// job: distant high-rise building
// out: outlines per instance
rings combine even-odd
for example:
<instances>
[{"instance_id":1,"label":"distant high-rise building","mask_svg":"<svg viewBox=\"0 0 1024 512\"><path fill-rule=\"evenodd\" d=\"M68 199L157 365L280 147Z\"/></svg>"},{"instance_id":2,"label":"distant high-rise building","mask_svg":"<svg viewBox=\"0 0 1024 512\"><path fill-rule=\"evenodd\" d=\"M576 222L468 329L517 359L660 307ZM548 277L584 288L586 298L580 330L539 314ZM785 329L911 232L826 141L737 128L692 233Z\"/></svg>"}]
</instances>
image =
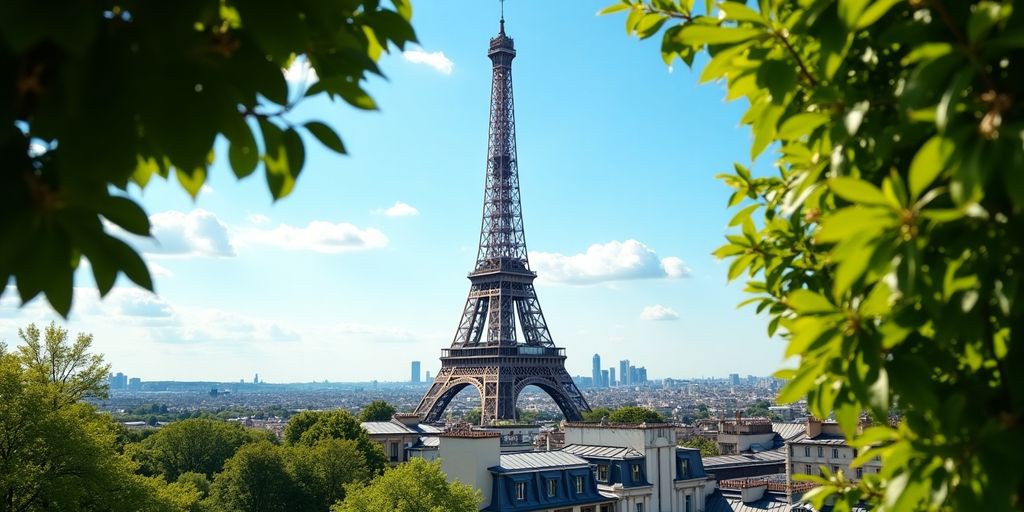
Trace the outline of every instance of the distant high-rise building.
<instances>
[{"instance_id":1,"label":"distant high-rise building","mask_svg":"<svg viewBox=\"0 0 1024 512\"><path fill-rule=\"evenodd\" d=\"M139 391L141 388L141 379L137 377L129 379L127 384L128 390L133 391Z\"/></svg>"},{"instance_id":2,"label":"distant high-rise building","mask_svg":"<svg viewBox=\"0 0 1024 512\"><path fill-rule=\"evenodd\" d=\"M637 368L633 365L628 366L629 382L630 385L636 385L640 384L638 377Z\"/></svg>"},{"instance_id":3,"label":"distant high-rise building","mask_svg":"<svg viewBox=\"0 0 1024 512\"><path fill-rule=\"evenodd\" d=\"M254 376L253 380L253 384L259 384L260 382L258 373L257 372Z\"/></svg>"},{"instance_id":4,"label":"distant high-rise building","mask_svg":"<svg viewBox=\"0 0 1024 512\"><path fill-rule=\"evenodd\" d=\"M601 387L609 387L609 371L607 370L601 370Z\"/></svg>"},{"instance_id":5,"label":"distant high-rise building","mask_svg":"<svg viewBox=\"0 0 1024 512\"><path fill-rule=\"evenodd\" d=\"M609 375L609 379L608 385L609 387L613 387L617 385L616 378L616 370L613 366L608 369Z\"/></svg>"},{"instance_id":6,"label":"distant high-rise building","mask_svg":"<svg viewBox=\"0 0 1024 512\"><path fill-rule=\"evenodd\" d=\"M647 375L647 371L645 367L641 367L636 369L637 376L636 377L636 383L642 385L646 385L648 382Z\"/></svg>"},{"instance_id":7,"label":"distant high-rise building","mask_svg":"<svg viewBox=\"0 0 1024 512\"><path fill-rule=\"evenodd\" d=\"M121 372L115 374L108 377L108 385L111 390L126 390L128 382L128 377Z\"/></svg>"},{"instance_id":8,"label":"distant high-rise building","mask_svg":"<svg viewBox=\"0 0 1024 512\"><path fill-rule=\"evenodd\" d=\"M595 353L593 357L592 376L593 387L601 387L602 381L602 373L600 355Z\"/></svg>"},{"instance_id":9,"label":"distant high-rise building","mask_svg":"<svg viewBox=\"0 0 1024 512\"><path fill-rule=\"evenodd\" d=\"M622 385L631 385L629 369L630 367L629 360L621 360L619 363L619 378Z\"/></svg>"},{"instance_id":10,"label":"distant high-rise building","mask_svg":"<svg viewBox=\"0 0 1024 512\"><path fill-rule=\"evenodd\" d=\"M417 384L421 382L420 376L421 370L421 361L411 361L411 381L413 384Z\"/></svg>"},{"instance_id":11,"label":"distant high-rise building","mask_svg":"<svg viewBox=\"0 0 1024 512\"><path fill-rule=\"evenodd\" d=\"M431 373L430 371L426 371L425 374L425 381L427 382L431 382Z\"/></svg>"},{"instance_id":12,"label":"distant high-rise building","mask_svg":"<svg viewBox=\"0 0 1024 512\"><path fill-rule=\"evenodd\" d=\"M729 375L729 379L731 386L735 386L739 385L740 381L740 379L739 374L735 373L733 373Z\"/></svg>"}]
</instances>

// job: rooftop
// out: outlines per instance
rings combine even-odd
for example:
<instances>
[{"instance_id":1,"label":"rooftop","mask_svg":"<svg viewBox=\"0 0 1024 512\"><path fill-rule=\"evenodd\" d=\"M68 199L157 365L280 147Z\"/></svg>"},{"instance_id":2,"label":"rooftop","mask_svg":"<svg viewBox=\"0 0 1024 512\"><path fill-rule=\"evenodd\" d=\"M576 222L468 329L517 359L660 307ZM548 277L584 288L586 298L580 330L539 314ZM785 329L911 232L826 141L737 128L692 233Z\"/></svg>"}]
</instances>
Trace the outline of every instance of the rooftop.
<instances>
[{"instance_id":1,"label":"rooftop","mask_svg":"<svg viewBox=\"0 0 1024 512\"><path fill-rule=\"evenodd\" d=\"M406 426L396 422L386 421L381 422L364 422L360 424L370 435L401 434L416 434L416 431Z\"/></svg>"},{"instance_id":2,"label":"rooftop","mask_svg":"<svg viewBox=\"0 0 1024 512\"><path fill-rule=\"evenodd\" d=\"M564 447L562 451L582 457L592 457L617 459L638 458L645 457L642 453L630 448L622 447L591 445L572 444Z\"/></svg>"},{"instance_id":3,"label":"rooftop","mask_svg":"<svg viewBox=\"0 0 1024 512\"><path fill-rule=\"evenodd\" d=\"M566 424L566 427L583 428L597 428L620 429L645 429L668 428L674 428L676 425L668 423L599 423L571 422Z\"/></svg>"},{"instance_id":4,"label":"rooftop","mask_svg":"<svg viewBox=\"0 0 1024 512\"><path fill-rule=\"evenodd\" d=\"M494 472L504 472L542 469L580 467L590 467L587 461L575 455L562 451L553 451L549 452L529 452L500 455L500 465L488 469Z\"/></svg>"},{"instance_id":5,"label":"rooftop","mask_svg":"<svg viewBox=\"0 0 1024 512\"><path fill-rule=\"evenodd\" d=\"M786 460L786 453L782 450L772 450L763 452L744 454L724 455L701 458L706 471L713 471L718 468L722 468L763 464L777 464Z\"/></svg>"}]
</instances>

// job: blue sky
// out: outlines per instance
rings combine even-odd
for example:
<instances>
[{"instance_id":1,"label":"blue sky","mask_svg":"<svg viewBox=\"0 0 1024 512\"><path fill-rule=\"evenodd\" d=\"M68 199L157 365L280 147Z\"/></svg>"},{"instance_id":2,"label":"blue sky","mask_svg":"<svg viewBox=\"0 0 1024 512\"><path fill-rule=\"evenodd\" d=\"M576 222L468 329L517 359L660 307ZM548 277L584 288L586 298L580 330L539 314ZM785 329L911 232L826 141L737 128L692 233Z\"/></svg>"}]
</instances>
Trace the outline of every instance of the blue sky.
<instances>
[{"instance_id":1,"label":"blue sky","mask_svg":"<svg viewBox=\"0 0 1024 512\"><path fill-rule=\"evenodd\" d=\"M306 166L293 194L274 205L260 173L236 183L222 150L206 188L195 202L172 181L132 191L151 213L159 245L136 240L156 276L157 297L134 288L124 279L108 298L99 302L91 274L79 272L70 330L90 332L113 369L148 380L249 380L256 371L265 381L407 380L410 360L423 360L423 369L436 372L440 350L451 342L468 289L479 231L487 133L490 63L486 56L487 40L497 32L497 1L417 1L413 21L422 45L382 58L387 80L372 79L368 87L382 111L363 112L324 100L306 102L291 117L292 121L323 120L339 130L351 155L341 158L308 139ZM671 72L661 61L657 41L626 38L622 16L596 17L603 2L507 2L507 31L515 40L518 55L513 65L520 174L526 230L540 301L557 345L567 348L569 373L589 375L592 355L599 352L606 368L625 358L646 367L651 378L719 376L734 372L766 375L781 366L782 343L765 338L764 320L734 306L744 298L736 285L726 286L725 267L710 255L723 239L730 213L724 208L729 191L713 177L749 155L749 131L738 126L742 105L724 103L721 85L698 85L696 75L678 64ZM19 308L11 289L0 300L0 339L16 344L18 326L55 318L41 300Z\"/></svg>"}]
</instances>

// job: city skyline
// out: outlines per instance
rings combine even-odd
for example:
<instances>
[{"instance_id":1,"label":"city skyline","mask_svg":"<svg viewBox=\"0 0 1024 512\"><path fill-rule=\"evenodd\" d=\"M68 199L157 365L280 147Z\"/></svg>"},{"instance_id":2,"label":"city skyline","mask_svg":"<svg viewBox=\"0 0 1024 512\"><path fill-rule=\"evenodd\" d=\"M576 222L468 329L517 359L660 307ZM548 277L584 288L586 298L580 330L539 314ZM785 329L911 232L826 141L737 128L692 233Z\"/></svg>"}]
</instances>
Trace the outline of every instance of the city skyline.
<instances>
[{"instance_id":1,"label":"city skyline","mask_svg":"<svg viewBox=\"0 0 1024 512\"><path fill-rule=\"evenodd\" d=\"M67 329L95 334L95 348L116 368L129 368L144 380L235 380L259 367L261 378L272 382L402 380L409 370L386 357L399 352L423 362L423 370L437 371L437 352L450 344L473 258L484 163L489 65L481 50L496 28L494 10L467 3L459 5L469 20L452 28L449 9L418 5L415 21L423 46L383 59L389 82L375 80L369 85L383 112L366 114L313 102L296 110L296 120L322 119L339 126L353 157L339 159L310 143L305 171L293 196L272 207L258 179L234 184L222 145L207 188L194 203L172 184L154 183L143 194L158 243L136 240L153 271L159 296L146 293L123 282L101 303L87 271L77 275L75 308ZM750 134L736 127L740 108L721 102L718 86L695 87L691 71L678 67L670 71L649 56L650 44L622 44L620 20L595 17L598 5L558 5L542 12L521 6L507 9L508 29L521 51L515 78L524 213L538 288L557 344L567 349L569 374L587 375L589 353L612 353L628 342L633 359L646 361L651 375L769 374L781 365L782 346L765 338L763 321L733 307L743 299L737 288L725 286L725 270L710 254L721 242L729 216L724 204L729 191L712 178L742 156ZM0 340L17 345L17 328L55 318L42 300L20 309L10 286L0 301ZM672 101L653 110L620 94L645 87ZM539 29L541 17L557 24L557 30ZM642 115L644 130L619 128L634 126ZM393 151L395 140L410 150Z\"/></svg>"}]
</instances>

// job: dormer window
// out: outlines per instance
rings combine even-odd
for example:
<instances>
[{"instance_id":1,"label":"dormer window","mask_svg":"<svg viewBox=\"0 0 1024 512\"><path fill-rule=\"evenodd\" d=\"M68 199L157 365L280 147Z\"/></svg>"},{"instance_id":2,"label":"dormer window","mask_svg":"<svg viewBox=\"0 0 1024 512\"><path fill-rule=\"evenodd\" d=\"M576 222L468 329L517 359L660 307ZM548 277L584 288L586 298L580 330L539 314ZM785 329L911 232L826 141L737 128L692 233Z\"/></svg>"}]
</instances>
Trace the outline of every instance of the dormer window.
<instances>
[{"instance_id":1,"label":"dormer window","mask_svg":"<svg viewBox=\"0 0 1024 512\"><path fill-rule=\"evenodd\" d=\"M690 468L688 459L682 459L680 468L681 472L680 478L690 478Z\"/></svg>"},{"instance_id":2,"label":"dormer window","mask_svg":"<svg viewBox=\"0 0 1024 512\"><path fill-rule=\"evenodd\" d=\"M584 489L584 480L583 476L575 476L575 493L579 494L583 493Z\"/></svg>"},{"instance_id":3,"label":"dormer window","mask_svg":"<svg viewBox=\"0 0 1024 512\"><path fill-rule=\"evenodd\" d=\"M632 464L631 468L632 470L632 477L634 482L641 481L642 479L642 475L641 468L640 464Z\"/></svg>"},{"instance_id":4,"label":"dormer window","mask_svg":"<svg viewBox=\"0 0 1024 512\"><path fill-rule=\"evenodd\" d=\"M516 500L522 501L526 499L526 482L518 482L515 484L516 496Z\"/></svg>"},{"instance_id":5,"label":"dormer window","mask_svg":"<svg viewBox=\"0 0 1024 512\"><path fill-rule=\"evenodd\" d=\"M599 464L597 467L597 481L607 482L609 473L609 466L604 464Z\"/></svg>"},{"instance_id":6,"label":"dormer window","mask_svg":"<svg viewBox=\"0 0 1024 512\"><path fill-rule=\"evenodd\" d=\"M547 496L552 497L556 496L557 492L557 479L547 479Z\"/></svg>"}]
</instances>

